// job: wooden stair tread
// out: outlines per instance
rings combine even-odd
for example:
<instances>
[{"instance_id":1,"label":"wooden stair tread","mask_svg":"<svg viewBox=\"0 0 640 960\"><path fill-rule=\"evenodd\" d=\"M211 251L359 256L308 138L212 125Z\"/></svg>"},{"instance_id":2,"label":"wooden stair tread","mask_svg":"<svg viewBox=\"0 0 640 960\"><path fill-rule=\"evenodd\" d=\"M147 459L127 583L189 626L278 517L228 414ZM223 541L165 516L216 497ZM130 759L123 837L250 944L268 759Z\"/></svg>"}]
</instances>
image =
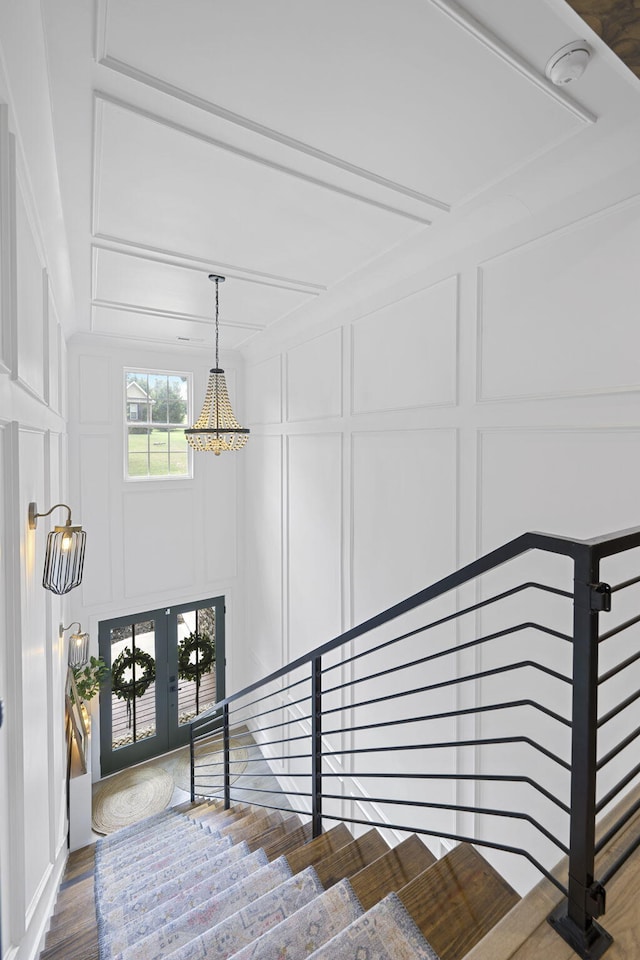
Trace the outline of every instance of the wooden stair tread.
<instances>
[{"instance_id":1,"label":"wooden stair tread","mask_svg":"<svg viewBox=\"0 0 640 960\"><path fill-rule=\"evenodd\" d=\"M87 891L92 891L94 884L94 875L93 871L87 876L81 875L78 879L72 882L67 886L60 888L56 904L55 913L57 914L82 901L87 897Z\"/></svg>"},{"instance_id":2,"label":"wooden stair tread","mask_svg":"<svg viewBox=\"0 0 640 960\"><path fill-rule=\"evenodd\" d=\"M280 822L268 827L258 834L252 836L246 841L251 852L259 848L263 848L265 844L284 836L288 833L295 830L300 827L300 819L296 814L291 816L282 818Z\"/></svg>"},{"instance_id":3,"label":"wooden stair tread","mask_svg":"<svg viewBox=\"0 0 640 960\"><path fill-rule=\"evenodd\" d=\"M461 844L398 892L400 898L427 940L442 960L459 960L518 902L518 895L471 845Z\"/></svg>"},{"instance_id":4,"label":"wooden stair tread","mask_svg":"<svg viewBox=\"0 0 640 960\"><path fill-rule=\"evenodd\" d=\"M297 873L309 866L316 864L332 853L353 841L353 836L343 822L339 824L319 836L311 840L303 846L286 854L287 861L293 873Z\"/></svg>"},{"instance_id":5,"label":"wooden stair tread","mask_svg":"<svg viewBox=\"0 0 640 960\"><path fill-rule=\"evenodd\" d=\"M66 937L54 946L45 948L40 955L40 960L99 960L97 925L92 928Z\"/></svg>"},{"instance_id":6,"label":"wooden stair tread","mask_svg":"<svg viewBox=\"0 0 640 960\"><path fill-rule=\"evenodd\" d=\"M65 868L62 885L80 875L85 873L89 870L93 870L95 862L95 845L92 844L74 851L69 854Z\"/></svg>"},{"instance_id":7,"label":"wooden stair tread","mask_svg":"<svg viewBox=\"0 0 640 960\"><path fill-rule=\"evenodd\" d=\"M248 808L239 807L233 807L227 810L208 807L204 809L197 808L191 811L187 814L189 818L197 822L205 823L213 818L220 820L232 822L240 819L248 815Z\"/></svg>"},{"instance_id":8,"label":"wooden stair tread","mask_svg":"<svg viewBox=\"0 0 640 960\"><path fill-rule=\"evenodd\" d=\"M316 872L325 889L346 877L351 876L391 849L376 828L370 830L360 837L326 857L315 865Z\"/></svg>"},{"instance_id":9,"label":"wooden stair tread","mask_svg":"<svg viewBox=\"0 0 640 960\"><path fill-rule=\"evenodd\" d=\"M262 847L269 861L276 859L281 856L296 850L299 847L307 843L312 837L312 825L310 821L307 824L301 825L292 830L287 832L264 843ZM251 844L249 846L251 850Z\"/></svg>"},{"instance_id":10,"label":"wooden stair tread","mask_svg":"<svg viewBox=\"0 0 640 960\"><path fill-rule=\"evenodd\" d=\"M384 854L350 878L351 885L360 903L365 911L369 909L390 892L397 891L426 870L436 862L436 858L420 839L414 833L397 846Z\"/></svg>"},{"instance_id":11,"label":"wooden stair tread","mask_svg":"<svg viewBox=\"0 0 640 960\"><path fill-rule=\"evenodd\" d=\"M250 835L256 835L256 833L263 832L282 821L282 815L276 812L271 813L267 812L259 812L242 818L236 822L220 827L219 830L222 836L229 836L236 842Z\"/></svg>"}]
</instances>

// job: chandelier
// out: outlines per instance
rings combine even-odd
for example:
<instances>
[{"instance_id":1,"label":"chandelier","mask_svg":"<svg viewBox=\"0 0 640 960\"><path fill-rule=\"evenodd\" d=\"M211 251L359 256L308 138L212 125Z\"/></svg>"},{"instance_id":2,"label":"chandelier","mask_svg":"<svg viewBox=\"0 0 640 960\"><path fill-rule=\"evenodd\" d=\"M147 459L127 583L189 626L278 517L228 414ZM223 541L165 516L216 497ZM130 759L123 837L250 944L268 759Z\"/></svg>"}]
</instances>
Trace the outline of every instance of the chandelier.
<instances>
[{"instance_id":1,"label":"chandelier","mask_svg":"<svg viewBox=\"0 0 640 960\"><path fill-rule=\"evenodd\" d=\"M213 451L216 456L223 451L239 450L246 445L250 429L241 427L234 415L228 393L224 371L219 365L219 284L226 279L222 276L211 274L208 279L215 282L215 367L210 370L208 385L201 413L193 426L185 431L187 441L193 449L200 451Z\"/></svg>"}]
</instances>

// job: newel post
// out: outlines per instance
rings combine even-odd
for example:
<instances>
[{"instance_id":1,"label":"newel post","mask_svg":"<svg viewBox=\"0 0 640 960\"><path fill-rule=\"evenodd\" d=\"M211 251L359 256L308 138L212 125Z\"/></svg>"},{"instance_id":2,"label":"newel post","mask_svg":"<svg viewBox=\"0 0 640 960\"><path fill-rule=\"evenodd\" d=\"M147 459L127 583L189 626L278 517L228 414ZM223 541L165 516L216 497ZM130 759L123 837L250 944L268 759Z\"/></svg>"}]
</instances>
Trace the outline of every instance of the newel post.
<instances>
[{"instance_id":1,"label":"newel post","mask_svg":"<svg viewBox=\"0 0 640 960\"><path fill-rule=\"evenodd\" d=\"M609 588L599 582L599 560L591 546L581 545L575 558L574 601L573 670L570 826L568 900L560 905L549 918L549 922L578 955L586 960L597 960L611 945L612 937L594 920L605 911L605 892L603 887L594 881L597 752L599 612L611 609L611 596Z\"/></svg>"}]
</instances>

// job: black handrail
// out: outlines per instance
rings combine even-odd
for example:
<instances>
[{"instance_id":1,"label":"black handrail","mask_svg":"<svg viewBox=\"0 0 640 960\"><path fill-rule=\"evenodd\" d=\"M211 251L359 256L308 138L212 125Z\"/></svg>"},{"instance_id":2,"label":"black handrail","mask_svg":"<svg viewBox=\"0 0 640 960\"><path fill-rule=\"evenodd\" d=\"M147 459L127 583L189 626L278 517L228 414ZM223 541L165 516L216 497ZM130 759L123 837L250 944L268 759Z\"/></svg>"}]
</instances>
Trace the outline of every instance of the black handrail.
<instances>
[{"instance_id":1,"label":"black handrail","mask_svg":"<svg viewBox=\"0 0 640 960\"><path fill-rule=\"evenodd\" d=\"M640 698L640 691L633 692L598 718L598 686L637 663L640 655L633 653L598 677L598 644L640 622L636 615L600 635L599 614L611 610L611 594L640 582L635 575L611 587L599 581L599 561L640 546L640 527L586 540L577 540L540 533L526 533L220 701L191 723L192 797L216 792L198 765L197 746L215 741L223 746L223 760L206 768L222 767L225 807L231 805L231 725L252 724L251 728L234 730L234 738L250 737L259 730L263 748L272 750L270 759L294 763L293 778L308 778L309 790L287 790L288 795L308 800L314 837L321 832L323 819L413 832L438 838L472 843L522 856L568 898L549 919L559 934L585 959L602 955L612 939L595 921L605 907L604 885L622 865L636 846L635 840L604 873L600 883L594 879L595 857L640 808L639 800L595 843L596 815L628 786L640 770L640 765L633 767L596 803L597 772L640 736L640 729L627 734L598 761L597 730ZM456 803L363 794L359 802L405 809L466 813L527 824L557 850L568 853L568 882L566 887L528 847L482 836L441 830L438 826L399 824L357 817L337 816L330 808L330 802L345 799L345 793L328 792L323 782L344 778L388 782L393 790L411 780L524 783L552 804L557 814L566 818L568 842L527 811L505 809L474 803ZM413 771L337 770L326 764L405 753L479 747L497 749L510 744L525 744L570 774L570 797L565 800L531 777L514 774ZM574 569L573 591L531 579L451 613L355 652L345 646L533 549L570 558ZM530 618L484 635L396 663L354 673L366 655L373 658L414 637L429 639L431 631L493 606L530 589L573 601L573 630L571 635ZM459 736L455 739L331 747L326 738L363 735L383 730L391 736L415 725L470 716L490 716L529 707L558 729L571 731L571 761L564 760L555 734L553 749L510 728L507 736ZM573 647L571 673L567 677L554 655L553 667L533 659L529 652L487 669L477 669L390 689L382 696L353 697L356 687L386 678L397 685L406 670L444 668L446 657L481 648L492 641L521 634L528 629ZM539 701L535 694L472 707L458 704L456 709L415 709L416 697L425 698L467 684L532 669L568 686L571 696L571 718ZM408 716L362 723L356 715L360 708L412 702ZM351 679L335 678L332 685L325 682L329 672L350 667ZM350 693L340 705L325 706L328 697ZM326 656L345 647L345 656L326 664ZM249 795L255 788L238 784L234 789ZM337 716L337 724L331 730L325 720ZM300 750L309 741L308 753Z\"/></svg>"}]
</instances>

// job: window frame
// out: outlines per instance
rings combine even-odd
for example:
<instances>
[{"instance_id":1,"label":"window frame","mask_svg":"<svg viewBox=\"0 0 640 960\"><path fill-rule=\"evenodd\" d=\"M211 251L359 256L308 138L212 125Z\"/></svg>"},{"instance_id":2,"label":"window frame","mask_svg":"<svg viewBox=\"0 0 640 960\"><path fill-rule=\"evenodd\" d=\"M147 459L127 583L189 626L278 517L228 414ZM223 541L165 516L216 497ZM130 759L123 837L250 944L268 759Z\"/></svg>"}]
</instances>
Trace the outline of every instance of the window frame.
<instances>
[{"instance_id":1,"label":"window frame","mask_svg":"<svg viewBox=\"0 0 640 960\"><path fill-rule=\"evenodd\" d=\"M133 423L129 418L129 405L132 401L127 398L127 375L134 375L185 378L187 386L187 405L186 424L156 424L156 426L165 427L169 430L178 428L185 429L192 421L193 387L193 372L170 369L145 368L136 366L124 366L122 380L123 400L123 477L125 482L137 483L142 482L182 482L193 479L193 450L187 443L187 472L183 474L171 474L133 476L129 474L129 430L130 426L141 427L152 427L154 422L150 420L137 419Z\"/></svg>"}]
</instances>

